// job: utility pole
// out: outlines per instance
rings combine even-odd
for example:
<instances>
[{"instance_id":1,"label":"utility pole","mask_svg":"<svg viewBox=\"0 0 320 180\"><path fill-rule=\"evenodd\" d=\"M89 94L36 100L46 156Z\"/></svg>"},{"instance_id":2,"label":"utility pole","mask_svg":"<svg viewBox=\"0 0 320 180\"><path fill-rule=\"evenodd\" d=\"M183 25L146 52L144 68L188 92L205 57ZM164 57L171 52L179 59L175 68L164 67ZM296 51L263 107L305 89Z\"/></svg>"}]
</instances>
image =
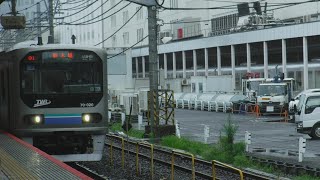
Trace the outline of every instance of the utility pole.
<instances>
[{"instance_id":1,"label":"utility pole","mask_svg":"<svg viewBox=\"0 0 320 180\"><path fill-rule=\"evenodd\" d=\"M157 19L156 14L157 16L157 10L156 6L148 6L148 22L149 44L149 72L150 92L151 96L150 101L150 110L151 134L154 135L154 126L155 122L158 122L158 112L159 108L158 97L158 72L157 59L158 55L157 48Z\"/></svg>"},{"instance_id":2,"label":"utility pole","mask_svg":"<svg viewBox=\"0 0 320 180\"><path fill-rule=\"evenodd\" d=\"M16 16L16 0L12 0L11 3L12 1L12 15L15 16Z\"/></svg>"},{"instance_id":3,"label":"utility pole","mask_svg":"<svg viewBox=\"0 0 320 180\"><path fill-rule=\"evenodd\" d=\"M37 6L37 36L40 37L41 35L41 19L40 8L40 4L38 1Z\"/></svg>"},{"instance_id":4,"label":"utility pole","mask_svg":"<svg viewBox=\"0 0 320 180\"><path fill-rule=\"evenodd\" d=\"M49 0L49 31L48 44L53 44L54 42L54 32L53 21L54 17L53 10L53 0Z\"/></svg>"},{"instance_id":5,"label":"utility pole","mask_svg":"<svg viewBox=\"0 0 320 180\"><path fill-rule=\"evenodd\" d=\"M38 1L37 6L37 33L38 41L38 45L43 45L42 41L41 30L41 19L40 8L40 4Z\"/></svg>"},{"instance_id":6,"label":"utility pole","mask_svg":"<svg viewBox=\"0 0 320 180\"><path fill-rule=\"evenodd\" d=\"M103 0L101 0L101 19L102 33L102 42L101 40L102 44L102 48L104 48L104 42L103 41L105 40L104 31L104 21L103 17L104 19L103 12L104 14L103 10L104 12L103 5Z\"/></svg>"},{"instance_id":7,"label":"utility pole","mask_svg":"<svg viewBox=\"0 0 320 180\"><path fill-rule=\"evenodd\" d=\"M150 94L150 105L149 103L150 111L150 119L151 127L150 125L151 135L154 135L154 126L158 119L159 118L158 113L159 109L158 96L158 72L157 59L158 59L157 44L157 0L126 0L132 2L133 2L140 5L145 6L148 8L148 22L149 44L149 72ZM152 142L152 137L151 140Z\"/></svg>"}]
</instances>

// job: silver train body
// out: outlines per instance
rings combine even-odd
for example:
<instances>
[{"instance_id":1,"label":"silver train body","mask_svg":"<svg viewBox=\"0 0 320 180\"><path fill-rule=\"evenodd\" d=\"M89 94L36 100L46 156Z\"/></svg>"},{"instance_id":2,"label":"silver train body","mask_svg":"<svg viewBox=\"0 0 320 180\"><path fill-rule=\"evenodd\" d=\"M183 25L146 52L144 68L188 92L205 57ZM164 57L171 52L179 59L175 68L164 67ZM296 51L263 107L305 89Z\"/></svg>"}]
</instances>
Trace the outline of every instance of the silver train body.
<instances>
[{"instance_id":1,"label":"silver train body","mask_svg":"<svg viewBox=\"0 0 320 180\"><path fill-rule=\"evenodd\" d=\"M10 132L23 140L63 161L97 161L101 160L104 146L105 135L107 132L107 93L107 86L106 67L103 63L107 56L103 49L82 47L74 45L44 45L42 46L31 46L13 49L0 53L0 129Z\"/></svg>"}]
</instances>

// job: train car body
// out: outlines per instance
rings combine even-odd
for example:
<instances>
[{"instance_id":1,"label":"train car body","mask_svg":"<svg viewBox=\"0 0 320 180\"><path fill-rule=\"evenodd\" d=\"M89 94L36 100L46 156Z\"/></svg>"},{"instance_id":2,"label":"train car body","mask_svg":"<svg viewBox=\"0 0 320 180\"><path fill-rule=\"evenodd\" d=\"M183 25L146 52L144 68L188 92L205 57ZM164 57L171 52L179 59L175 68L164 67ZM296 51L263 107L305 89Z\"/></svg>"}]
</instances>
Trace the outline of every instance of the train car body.
<instances>
[{"instance_id":1,"label":"train car body","mask_svg":"<svg viewBox=\"0 0 320 180\"><path fill-rule=\"evenodd\" d=\"M104 60L107 56L105 50L91 47L80 47L76 45L61 45L54 44L50 45L21 47L0 53L0 129L8 131L25 141L55 157L63 161L97 161L101 159L104 145L105 135L107 131L107 93L107 79L104 75L106 71Z\"/></svg>"}]
</instances>

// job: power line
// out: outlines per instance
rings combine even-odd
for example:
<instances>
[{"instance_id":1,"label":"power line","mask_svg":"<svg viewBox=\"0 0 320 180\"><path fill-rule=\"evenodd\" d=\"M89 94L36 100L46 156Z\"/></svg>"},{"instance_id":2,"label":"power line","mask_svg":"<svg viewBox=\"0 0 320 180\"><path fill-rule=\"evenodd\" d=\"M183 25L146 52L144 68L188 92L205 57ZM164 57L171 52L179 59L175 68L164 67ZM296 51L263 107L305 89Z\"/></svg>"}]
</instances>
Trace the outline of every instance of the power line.
<instances>
[{"instance_id":1,"label":"power line","mask_svg":"<svg viewBox=\"0 0 320 180\"><path fill-rule=\"evenodd\" d=\"M67 11L72 10L77 10L81 8L82 8L84 7L79 7L83 5L88 6L84 4L88 3L86 1L81 4L77 5L73 7L71 7L67 9L59 9L62 10L69 10ZM62 3L61 2L61 4L62 4Z\"/></svg>"},{"instance_id":2,"label":"power line","mask_svg":"<svg viewBox=\"0 0 320 180\"><path fill-rule=\"evenodd\" d=\"M85 25L87 25L82 23L86 23L94 20L95 19L99 18L99 17L104 15L105 14L110 11L122 2L124 1L122 0L109 9L102 14L100 14L100 15L96 17L81 23L75 24L71 24L75 21L65 23L63 24L70 25L83 25L81 24ZM105 20L103 19L99 21Z\"/></svg>"},{"instance_id":3,"label":"power line","mask_svg":"<svg viewBox=\"0 0 320 180\"><path fill-rule=\"evenodd\" d=\"M70 23L76 22L83 19L84 18L88 16L100 8L106 3L110 0L108 0L106 1L94 10L89 13L86 15L76 20L69 22ZM94 18L91 19L90 21L91 21L97 18L98 17L100 17L101 15ZM115 6L111 8L107 11L107 12L115 7Z\"/></svg>"},{"instance_id":4,"label":"power line","mask_svg":"<svg viewBox=\"0 0 320 180\"><path fill-rule=\"evenodd\" d=\"M87 8L88 8L98 1L99 0L96 0L90 4L82 9L72 14L66 16L60 17L58 18L65 18L76 15L77 14L81 12Z\"/></svg>"},{"instance_id":5,"label":"power line","mask_svg":"<svg viewBox=\"0 0 320 180\"><path fill-rule=\"evenodd\" d=\"M112 56L107 58L108 59L110 59L119 55L122 54L128 50L132 48L141 42L145 40L144 39L145 39L150 35L148 35L146 36L142 39L133 45L125 49L121 52Z\"/></svg>"},{"instance_id":6,"label":"power line","mask_svg":"<svg viewBox=\"0 0 320 180\"><path fill-rule=\"evenodd\" d=\"M107 40L109 39L123 28L126 24L130 22L133 17L142 9L142 6L140 6L140 7L127 21L117 30L111 35L107 38L105 39L101 42L93 46L96 46L103 43Z\"/></svg>"},{"instance_id":7,"label":"power line","mask_svg":"<svg viewBox=\"0 0 320 180\"><path fill-rule=\"evenodd\" d=\"M167 10L209 10L226 9L237 9L237 5L230 5L215 7L208 7L192 8L176 8L166 7L160 4L156 1L155 1L159 7L160 7ZM309 0L307 1L296 2L288 3L273 3L273 5L269 5L268 7L279 6L294 5L297 5L306 3L315 2L314 0ZM237 4L239 4L238 1ZM265 7L263 6L262 6L260 7ZM250 8L252 8L251 6Z\"/></svg>"},{"instance_id":8,"label":"power line","mask_svg":"<svg viewBox=\"0 0 320 180\"><path fill-rule=\"evenodd\" d=\"M120 9L108 16L103 18L103 19L98 20L93 22L89 22L92 20L90 20L80 23L71 24L67 23L62 23L58 25L88 25L96 23L106 19L116 14L124 9L131 4L131 2L129 3L128 4L124 6Z\"/></svg>"},{"instance_id":9,"label":"power line","mask_svg":"<svg viewBox=\"0 0 320 180\"><path fill-rule=\"evenodd\" d=\"M77 1L79 0L72 0L74 1L68 0L70 1L67 1L63 3L60 4L75 4L85 1L83 2L88 2L85 0L86 1L82 0Z\"/></svg>"}]
</instances>

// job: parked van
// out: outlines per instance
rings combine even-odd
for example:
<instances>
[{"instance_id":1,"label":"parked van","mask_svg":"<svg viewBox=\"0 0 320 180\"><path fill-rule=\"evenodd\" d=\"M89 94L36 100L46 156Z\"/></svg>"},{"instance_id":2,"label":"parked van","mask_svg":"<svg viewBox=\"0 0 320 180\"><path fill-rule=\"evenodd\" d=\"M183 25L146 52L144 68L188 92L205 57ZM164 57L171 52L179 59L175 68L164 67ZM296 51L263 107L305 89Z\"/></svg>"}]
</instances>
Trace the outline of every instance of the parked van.
<instances>
[{"instance_id":1,"label":"parked van","mask_svg":"<svg viewBox=\"0 0 320 180\"><path fill-rule=\"evenodd\" d=\"M305 134L307 134L314 139L320 139L320 92L313 92L311 93L305 93L301 94L299 102L295 111L296 111L297 119L296 124L297 122L297 132Z\"/></svg>"},{"instance_id":2,"label":"parked van","mask_svg":"<svg viewBox=\"0 0 320 180\"><path fill-rule=\"evenodd\" d=\"M299 102L300 96L303 94L316 92L320 92L320 89L307 89L309 90L305 90L301 92L296 96L292 99L291 100L289 103L289 113L294 112L294 108L296 107Z\"/></svg>"}]
</instances>

